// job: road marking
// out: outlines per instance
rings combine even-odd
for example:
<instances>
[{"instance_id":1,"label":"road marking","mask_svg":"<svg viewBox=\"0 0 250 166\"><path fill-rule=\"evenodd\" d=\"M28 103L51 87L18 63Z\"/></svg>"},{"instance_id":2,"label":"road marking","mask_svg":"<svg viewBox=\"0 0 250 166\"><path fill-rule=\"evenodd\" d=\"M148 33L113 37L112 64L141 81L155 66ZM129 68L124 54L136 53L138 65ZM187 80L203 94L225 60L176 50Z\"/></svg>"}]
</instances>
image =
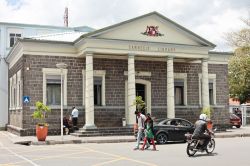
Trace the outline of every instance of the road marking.
<instances>
[{"instance_id":1,"label":"road marking","mask_svg":"<svg viewBox=\"0 0 250 166\"><path fill-rule=\"evenodd\" d=\"M14 152L8 148L3 146L3 145L0 141L0 147L1 147L11 153L15 156L24 160L34 166L39 166L39 165L28 159L23 156L20 155ZM9 163L8 165L10 165Z\"/></svg>"},{"instance_id":2,"label":"road marking","mask_svg":"<svg viewBox=\"0 0 250 166\"><path fill-rule=\"evenodd\" d=\"M92 149L92 151L98 153L100 153L113 156L114 157L118 157L118 159L111 160L110 162L115 162L121 160L127 160L142 164L152 166L157 166L157 165L152 163L146 162L145 162L138 160L133 159L118 155L105 152ZM100 163L102 165L103 165L107 162L104 162L104 164ZM96 166L98 165L94 165L92 166ZM90 149L91 151L91 148L89 148Z\"/></svg>"},{"instance_id":3,"label":"road marking","mask_svg":"<svg viewBox=\"0 0 250 166\"><path fill-rule=\"evenodd\" d=\"M72 155L80 154L89 152L91 151L86 151L84 152L71 153L69 154L60 155L50 156L52 155L49 156L37 158L33 159L33 161L37 161L47 159L53 158L57 158L61 159L59 158L64 157ZM23 160L22 162L8 163L11 164L20 164L25 162Z\"/></svg>"},{"instance_id":4,"label":"road marking","mask_svg":"<svg viewBox=\"0 0 250 166\"><path fill-rule=\"evenodd\" d=\"M97 164L91 166L99 166L111 163L115 162L126 159L124 157L120 157L120 158L108 161Z\"/></svg>"},{"instance_id":5,"label":"road marking","mask_svg":"<svg viewBox=\"0 0 250 166\"><path fill-rule=\"evenodd\" d=\"M146 162L141 161L129 158L126 158L126 160L128 160L132 161L146 165L153 166L157 166L157 165L152 163Z\"/></svg>"}]
</instances>

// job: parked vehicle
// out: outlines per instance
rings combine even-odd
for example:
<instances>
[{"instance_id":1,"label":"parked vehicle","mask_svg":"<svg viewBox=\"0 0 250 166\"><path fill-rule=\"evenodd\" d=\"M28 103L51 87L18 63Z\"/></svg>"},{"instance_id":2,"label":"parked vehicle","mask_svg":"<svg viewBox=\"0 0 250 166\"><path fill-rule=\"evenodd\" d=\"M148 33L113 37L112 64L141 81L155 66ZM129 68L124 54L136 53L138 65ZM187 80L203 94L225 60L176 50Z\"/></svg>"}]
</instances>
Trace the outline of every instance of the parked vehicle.
<instances>
[{"instance_id":1,"label":"parked vehicle","mask_svg":"<svg viewBox=\"0 0 250 166\"><path fill-rule=\"evenodd\" d=\"M156 140L158 144L164 144L170 141L186 141L185 135L187 132L192 133L193 133L194 129L194 125L190 122L187 120L179 118L174 118L172 119L158 119L154 120L154 125L153 129L154 129L155 140ZM137 130L135 130L135 137L137 137Z\"/></svg>"},{"instance_id":2,"label":"parked vehicle","mask_svg":"<svg viewBox=\"0 0 250 166\"><path fill-rule=\"evenodd\" d=\"M235 127L240 128L242 124L241 119L240 117L234 114L230 114L230 124L233 126L237 126Z\"/></svg>"},{"instance_id":3,"label":"parked vehicle","mask_svg":"<svg viewBox=\"0 0 250 166\"><path fill-rule=\"evenodd\" d=\"M204 143L204 139L197 139L192 137L192 134L189 133L185 134L185 135L187 139L188 144L187 145L186 151L188 156L195 156L193 155L197 152L202 152L206 151L209 155L210 154L214 151L215 147L215 143L214 136L215 138L214 132L209 132L211 133L207 133L211 136L211 138L206 148L204 149L203 150L202 146Z\"/></svg>"},{"instance_id":4,"label":"parked vehicle","mask_svg":"<svg viewBox=\"0 0 250 166\"><path fill-rule=\"evenodd\" d=\"M170 141L186 141L185 134L185 133L190 132L188 133L193 133L194 129L194 125L190 122L187 120L179 118L175 118L171 119L166 119L159 122L158 124L154 125L154 129L155 139L156 140L158 144L164 144Z\"/></svg>"}]
</instances>

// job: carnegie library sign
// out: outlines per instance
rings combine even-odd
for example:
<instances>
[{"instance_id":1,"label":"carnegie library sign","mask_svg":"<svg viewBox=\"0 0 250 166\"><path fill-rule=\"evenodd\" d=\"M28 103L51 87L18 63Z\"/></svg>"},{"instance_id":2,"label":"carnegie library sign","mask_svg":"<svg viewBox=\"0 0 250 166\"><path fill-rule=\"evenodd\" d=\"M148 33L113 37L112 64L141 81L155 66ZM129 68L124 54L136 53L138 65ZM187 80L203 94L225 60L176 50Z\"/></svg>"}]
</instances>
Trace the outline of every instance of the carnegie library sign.
<instances>
[{"instance_id":1,"label":"carnegie library sign","mask_svg":"<svg viewBox=\"0 0 250 166\"><path fill-rule=\"evenodd\" d=\"M165 52L175 52L176 50L175 48L171 47L153 47L141 45L129 45L129 50L140 51L150 51Z\"/></svg>"}]
</instances>

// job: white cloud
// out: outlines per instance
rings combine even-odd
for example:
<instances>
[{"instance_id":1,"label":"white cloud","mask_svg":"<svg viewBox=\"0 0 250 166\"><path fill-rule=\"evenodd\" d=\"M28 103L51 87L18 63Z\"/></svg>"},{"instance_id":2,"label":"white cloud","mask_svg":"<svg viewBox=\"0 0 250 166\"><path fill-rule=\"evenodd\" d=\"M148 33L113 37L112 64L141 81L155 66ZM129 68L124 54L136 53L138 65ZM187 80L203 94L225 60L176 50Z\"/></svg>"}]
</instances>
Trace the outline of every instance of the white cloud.
<instances>
[{"instance_id":1,"label":"white cloud","mask_svg":"<svg viewBox=\"0 0 250 166\"><path fill-rule=\"evenodd\" d=\"M63 19L64 9L67 3L69 7L69 26L78 26L87 25L97 29L136 17L153 11L156 11L171 19L210 41L217 45L219 49L226 49L224 40L223 39L223 35L227 32L239 29L243 26L239 18L242 17L247 17L247 11L250 7L250 0L244 0L239 1L229 0L213 0L209 1L205 0L130 0L11 0L8 4L7 0L0 0L0 22L14 22L34 24L51 25L63 26Z\"/></svg>"}]
</instances>

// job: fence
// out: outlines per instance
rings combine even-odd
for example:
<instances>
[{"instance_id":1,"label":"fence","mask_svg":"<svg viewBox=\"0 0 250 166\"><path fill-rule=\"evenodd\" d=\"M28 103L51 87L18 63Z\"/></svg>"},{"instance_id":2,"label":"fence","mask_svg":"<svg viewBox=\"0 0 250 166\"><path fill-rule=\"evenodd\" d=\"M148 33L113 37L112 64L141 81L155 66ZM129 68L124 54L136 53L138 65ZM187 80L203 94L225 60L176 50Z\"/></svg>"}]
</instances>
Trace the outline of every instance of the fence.
<instances>
[{"instance_id":1,"label":"fence","mask_svg":"<svg viewBox=\"0 0 250 166\"><path fill-rule=\"evenodd\" d=\"M250 106L248 105L241 104L243 105L241 105L242 119L242 124L243 126L250 125Z\"/></svg>"},{"instance_id":2,"label":"fence","mask_svg":"<svg viewBox=\"0 0 250 166\"><path fill-rule=\"evenodd\" d=\"M250 125L250 105L242 104L243 105L232 106L234 105L229 106L229 112L232 113L233 113L241 117L242 122L242 126Z\"/></svg>"}]
</instances>

